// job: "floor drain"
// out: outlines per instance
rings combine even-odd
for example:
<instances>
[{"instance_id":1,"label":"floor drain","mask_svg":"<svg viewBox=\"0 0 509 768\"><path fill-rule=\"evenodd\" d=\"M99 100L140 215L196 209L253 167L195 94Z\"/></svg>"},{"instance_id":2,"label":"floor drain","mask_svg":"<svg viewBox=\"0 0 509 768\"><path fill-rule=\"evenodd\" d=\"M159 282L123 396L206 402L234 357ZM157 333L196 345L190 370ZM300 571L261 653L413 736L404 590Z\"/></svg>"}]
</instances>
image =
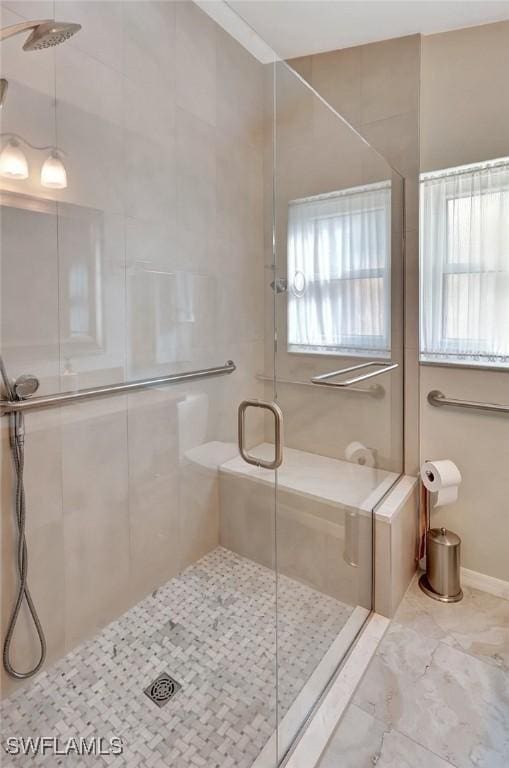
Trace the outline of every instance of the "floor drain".
<instances>
[{"instance_id":1,"label":"floor drain","mask_svg":"<svg viewBox=\"0 0 509 768\"><path fill-rule=\"evenodd\" d=\"M156 704L160 707L164 706L182 687L176 680L166 673L163 673L156 678L143 692Z\"/></svg>"}]
</instances>

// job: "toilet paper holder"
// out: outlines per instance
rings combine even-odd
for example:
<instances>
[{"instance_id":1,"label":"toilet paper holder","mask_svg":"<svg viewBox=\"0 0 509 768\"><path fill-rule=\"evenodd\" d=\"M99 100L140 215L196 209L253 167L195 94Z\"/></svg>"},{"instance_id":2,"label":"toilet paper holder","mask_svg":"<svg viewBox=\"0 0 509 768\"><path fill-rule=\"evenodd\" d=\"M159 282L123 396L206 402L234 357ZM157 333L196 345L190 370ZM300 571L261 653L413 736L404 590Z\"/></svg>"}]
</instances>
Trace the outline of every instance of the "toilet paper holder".
<instances>
[{"instance_id":1,"label":"toilet paper holder","mask_svg":"<svg viewBox=\"0 0 509 768\"><path fill-rule=\"evenodd\" d=\"M425 491L425 536L426 572L419 578L419 585L422 591L430 597L439 601L449 603L461 601L463 595L460 582L461 548L461 539L457 534L444 527L431 528L429 502L432 493L437 501L433 507L440 506L441 495L445 504L453 502L457 499L457 489L462 480L460 471L454 463L448 460L434 462L426 460L421 469L421 478Z\"/></svg>"}]
</instances>

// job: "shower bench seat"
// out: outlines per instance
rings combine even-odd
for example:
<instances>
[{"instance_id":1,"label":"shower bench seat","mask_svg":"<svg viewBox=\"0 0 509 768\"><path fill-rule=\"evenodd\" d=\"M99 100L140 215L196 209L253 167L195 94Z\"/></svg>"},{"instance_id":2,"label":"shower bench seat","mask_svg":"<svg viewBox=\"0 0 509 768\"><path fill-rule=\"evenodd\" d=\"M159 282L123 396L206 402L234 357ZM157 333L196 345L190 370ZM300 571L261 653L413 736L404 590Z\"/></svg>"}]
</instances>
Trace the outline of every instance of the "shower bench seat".
<instances>
[{"instance_id":1,"label":"shower bench seat","mask_svg":"<svg viewBox=\"0 0 509 768\"><path fill-rule=\"evenodd\" d=\"M417 533L417 479L378 468L372 468L291 448L285 448L283 463L277 472L277 515L274 492L275 472L248 464L238 455L219 465L220 511L220 541L224 546L267 566L274 567L274 541L276 536L278 570L350 605L370 609L374 605L376 611L392 617L415 571L415 544ZM252 455L265 459L273 457L274 445L263 443L249 450ZM375 583L375 596L372 592L373 575ZM373 554L373 539L377 547Z\"/></svg>"},{"instance_id":2,"label":"shower bench seat","mask_svg":"<svg viewBox=\"0 0 509 768\"><path fill-rule=\"evenodd\" d=\"M372 601L372 573L373 509L398 478L397 474L291 448L285 448L283 463L277 472L277 508L275 493L276 472L248 464L238 455L219 465L220 513L220 541L223 546L268 567L274 567L275 535L277 542L277 559L279 571L349 605L370 608ZM274 445L263 443L249 450L251 455L264 459L273 457Z\"/></svg>"},{"instance_id":3,"label":"shower bench seat","mask_svg":"<svg viewBox=\"0 0 509 768\"><path fill-rule=\"evenodd\" d=\"M385 470L363 466L343 460L320 455L292 448L285 448L283 463L277 473L278 490L285 490L295 494L328 503L333 506L371 512L398 478L399 474ZM220 465L220 472L246 477L261 483L273 486L276 472L247 464L239 455ZM263 443L249 450L251 455L266 460L273 458L274 446L268 443Z\"/></svg>"},{"instance_id":4,"label":"shower bench seat","mask_svg":"<svg viewBox=\"0 0 509 768\"><path fill-rule=\"evenodd\" d=\"M270 568L274 568L277 539L278 570L350 605L371 608L373 603L372 584L374 566L375 574L375 610L389 617L393 615L415 571L415 544L417 533L417 478L373 468L286 447L283 462L277 473L277 498L275 494L275 472L248 464L240 457L235 443L213 441L185 451L185 463L191 471L184 485L190 495L197 484L210 483L210 499L218 498L208 506L215 511L208 527L217 531L216 543ZM249 450L251 454L267 460L273 456L274 445L263 443ZM377 547L373 556L373 533Z\"/></svg>"}]
</instances>

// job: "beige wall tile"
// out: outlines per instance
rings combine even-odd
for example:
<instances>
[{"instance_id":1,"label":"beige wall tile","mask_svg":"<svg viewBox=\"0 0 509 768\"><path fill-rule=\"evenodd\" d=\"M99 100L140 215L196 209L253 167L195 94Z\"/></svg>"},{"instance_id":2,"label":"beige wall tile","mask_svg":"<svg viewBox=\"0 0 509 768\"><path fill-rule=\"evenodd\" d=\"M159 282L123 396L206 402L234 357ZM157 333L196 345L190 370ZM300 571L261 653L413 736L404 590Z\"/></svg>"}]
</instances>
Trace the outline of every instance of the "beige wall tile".
<instances>
[{"instance_id":1,"label":"beige wall tile","mask_svg":"<svg viewBox=\"0 0 509 768\"><path fill-rule=\"evenodd\" d=\"M114 401L107 401L113 407L110 412L98 412L94 403L67 406L62 427L62 482L64 515L74 514L86 519L88 515L108 516L114 509L126 509L128 492L127 423L124 398L118 397Z\"/></svg>"},{"instance_id":2,"label":"beige wall tile","mask_svg":"<svg viewBox=\"0 0 509 768\"><path fill-rule=\"evenodd\" d=\"M417 180L419 165L419 137L418 112L414 111L400 114L368 123L362 123L362 133L375 149L380 152L395 169L406 178Z\"/></svg>"},{"instance_id":3,"label":"beige wall tile","mask_svg":"<svg viewBox=\"0 0 509 768\"><path fill-rule=\"evenodd\" d=\"M312 82L312 64L314 56L309 55L288 60L288 64L304 79L311 84Z\"/></svg>"},{"instance_id":4,"label":"beige wall tile","mask_svg":"<svg viewBox=\"0 0 509 768\"><path fill-rule=\"evenodd\" d=\"M55 7L48 16L42 10L42 3L37 1L34 5L39 8L37 14L28 18L67 18L82 25L79 36L74 38L69 44L79 49L112 68L121 71L123 64L123 28L122 23L123 3L116 0L90 3L85 0L56 0ZM20 2L19 6L26 6L30 3Z\"/></svg>"},{"instance_id":5,"label":"beige wall tile","mask_svg":"<svg viewBox=\"0 0 509 768\"><path fill-rule=\"evenodd\" d=\"M110 506L107 511L100 509L84 514L79 510L67 514L64 521L64 545L66 597L65 602L66 640L66 650L69 650L84 639L93 635L108 622L122 613L132 604L129 593L129 520L127 506Z\"/></svg>"},{"instance_id":6,"label":"beige wall tile","mask_svg":"<svg viewBox=\"0 0 509 768\"><path fill-rule=\"evenodd\" d=\"M25 469L24 474L27 511L26 524L26 532L35 533L41 526L62 522L62 466L60 412L56 411L36 412L25 417ZM14 470L9 452L5 459L9 466L10 483L14 480ZM8 499L11 508L12 499Z\"/></svg>"},{"instance_id":7,"label":"beige wall tile","mask_svg":"<svg viewBox=\"0 0 509 768\"><path fill-rule=\"evenodd\" d=\"M509 21L423 37L422 50L421 139L421 170L428 171L509 155L509 100L503 96L507 91L507 73L509 69Z\"/></svg>"},{"instance_id":8,"label":"beige wall tile","mask_svg":"<svg viewBox=\"0 0 509 768\"><path fill-rule=\"evenodd\" d=\"M406 264L405 277L405 347L414 349L418 348L419 332L419 236L418 231L414 230L407 230L405 238Z\"/></svg>"},{"instance_id":9,"label":"beige wall tile","mask_svg":"<svg viewBox=\"0 0 509 768\"><path fill-rule=\"evenodd\" d=\"M361 124L371 123L410 112L417 112L419 99L420 35L411 35L361 46Z\"/></svg>"},{"instance_id":10,"label":"beige wall tile","mask_svg":"<svg viewBox=\"0 0 509 768\"><path fill-rule=\"evenodd\" d=\"M416 476L420 465L419 453L420 455L420 444L419 397L420 386L419 377L418 349L405 348L405 417L404 421L405 425L404 431L405 453L405 474Z\"/></svg>"},{"instance_id":11,"label":"beige wall tile","mask_svg":"<svg viewBox=\"0 0 509 768\"><path fill-rule=\"evenodd\" d=\"M216 125L218 129L218 140L225 139L230 145L250 143L259 150L263 129L263 67L257 65L251 55L221 28L216 27L216 36L217 98L217 114Z\"/></svg>"},{"instance_id":12,"label":"beige wall tile","mask_svg":"<svg viewBox=\"0 0 509 768\"><path fill-rule=\"evenodd\" d=\"M174 471L172 474L159 475L142 485L134 484L130 493L129 506L130 557L129 570L129 599L131 603L143 598L150 592L164 584L171 578L179 573L181 567L179 483L178 473Z\"/></svg>"},{"instance_id":13,"label":"beige wall tile","mask_svg":"<svg viewBox=\"0 0 509 768\"><path fill-rule=\"evenodd\" d=\"M177 2L176 7L176 64L175 69L177 106L212 125L216 124L216 24L198 6L191 2Z\"/></svg>"},{"instance_id":14,"label":"beige wall tile","mask_svg":"<svg viewBox=\"0 0 509 768\"><path fill-rule=\"evenodd\" d=\"M148 83L157 83L162 88L175 79L175 57L176 45L175 22L175 2L168 2L137 0L122 3L122 26L124 51L123 60L123 73L140 87L146 88Z\"/></svg>"},{"instance_id":15,"label":"beige wall tile","mask_svg":"<svg viewBox=\"0 0 509 768\"><path fill-rule=\"evenodd\" d=\"M179 533L180 569L185 568L219 545L219 481L217 468L209 469L187 461L180 469L180 529Z\"/></svg>"},{"instance_id":16,"label":"beige wall tile","mask_svg":"<svg viewBox=\"0 0 509 768\"><path fill-rule=\"evenodd\" d=\"M220 472L220 541L221 545L270 568L274 568L275 560L275 497L273 488Z\"/></svg>"},{"instance_id":17,"label":"beige wall tile","mask_svg":"<svg viewBox=\"0 0 509 768\"><path fill-rule=\"evenodd\" d=\"M329 104L347 120L357 128L361 122L362 103L361 92L361 64L362 56L361 47L355 47L311 56L312 75L311 84Z\"/></svg>"},{"instance_id":18,"label":"beige wall tile","mask_svg":"<svg viewBox=\"0 0 509 768\"><path fill-rule=\"evenodd\" d=\"M50 522L39 527L27 536L27 545L29 549L29 586L47 641L47 664L64 654L66 613L65 606L65 561L67 556L65 549L62 522ZM40 652L36 632L25 602L17 623L12 645L11 661L16 669L23 671L28 669L38 662ZM13 554L14 540L8 536L9 545L3 551L2 586L5 590L5 576L13 588L4 593L2 601L2 624L6 623L11 611L17 588L18 581ZM7 695L18 683L7 677L2 667L2 695Z\"/></svg>"}]
</instances>

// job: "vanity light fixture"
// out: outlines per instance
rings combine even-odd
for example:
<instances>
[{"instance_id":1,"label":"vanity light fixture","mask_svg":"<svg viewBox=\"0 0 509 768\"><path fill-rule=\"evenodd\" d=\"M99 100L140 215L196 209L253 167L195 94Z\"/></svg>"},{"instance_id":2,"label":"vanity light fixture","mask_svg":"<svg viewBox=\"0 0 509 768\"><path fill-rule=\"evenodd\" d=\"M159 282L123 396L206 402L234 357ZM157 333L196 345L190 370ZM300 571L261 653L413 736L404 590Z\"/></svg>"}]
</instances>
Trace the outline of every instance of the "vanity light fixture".
<instances>
[{"instance_id":1,"label":"vanity light fixture","mask_svg":"<svg viewBox=\"0 0 509 768\"><path fill-rule=\"evenodd\" d=\"M46 188L57 189L63 189L67 187L67 175L65 167L56 150L53 150L42 165L41 172L41 185Z\"/></svg>"},{"instance_id":2,"label":"vanity light fixture","mask_svg":"<svg viewBox=\"0 0 509 768\"><path fill-rule=\"evenodd\" d=\"M33 150L50 153L46 158L42 166L40 174L40 182L42 187L50 189L64 189L68 186L66 169L62 159L63 153L54 146L35 146L18 134L0 134L0 137L8 139L7 143L0 153L0 176L11 179L26 180L29 175L29 170L26 156L19 144L25 144Z\"/></svg>"},{"instance_id":3,"label":"vanity light fixture","mask_svg":"<svg viewBox=\"0 0 509 768\"><path fill-rule=\"evenodd\" d=\"M28 169L28 164L26 156L20 147L18 142L15 138L11 138L0 153L0 175L7 178L22 180L27 179L29 174Z\"/></svg>"}]
</instances>

